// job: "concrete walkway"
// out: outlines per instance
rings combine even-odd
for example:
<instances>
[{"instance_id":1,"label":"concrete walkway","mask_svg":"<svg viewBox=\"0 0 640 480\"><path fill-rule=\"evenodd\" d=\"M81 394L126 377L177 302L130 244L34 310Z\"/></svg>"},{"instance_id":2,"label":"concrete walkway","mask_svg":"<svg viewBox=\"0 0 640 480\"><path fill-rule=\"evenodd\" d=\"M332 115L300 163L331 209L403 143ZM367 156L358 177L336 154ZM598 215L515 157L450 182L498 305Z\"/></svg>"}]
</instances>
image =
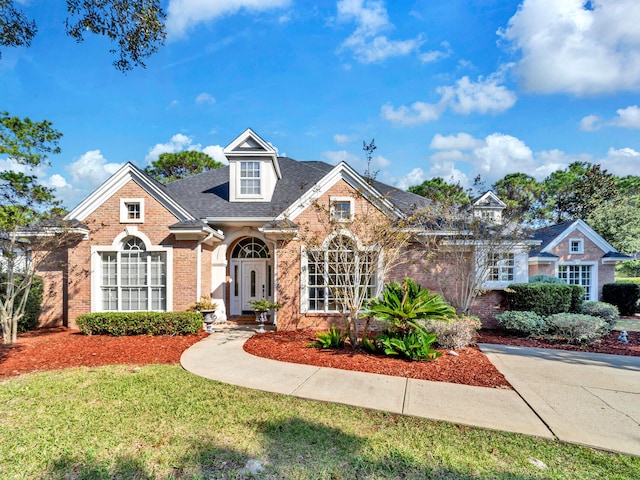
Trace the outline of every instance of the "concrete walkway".
<instances>
[{"instance_id":1,"label":"concrete walkway","mask_svg":"<svg viewBox=\"0 0 640 480\"><path fill-rule=\"evenodd\" d=\"M575 386L570 406L556 410L547 403L548 398L566 378L581 379L583 375L580 366L597 368L589 361L572 359L571 353L555 351L547 358L535 349L506 350L497 345L482 345L482 349L517 391L459 385L280 362L250 355L241 348L246 339L255 333L255 328L224 325L223 329L189 348L181 357L182 367L195 374L225 383L313 400L324 401L461 424L549 438L556 436L562 440L640 456L640 357L600 356L621 358L620 362L605 359L597 361L598 376L590 372L588 387ZM591 385L611 376L610 381L597 387ZM564 364L575 367L563 375ZM592 401L596 389L600 403ZM614 375L614 371L622 370L624 375ZM551 365L539 363L551 360Z\"/></svg>"},{"instance_id":2,"label":"concrete walkway","mask_svg":"<svg viewBox=\"0 0 640 480\"><path fill-rule=\"evenodd\" d=\"M557 438L563 441L591 446L601 449L640 456L640 357L597 354L545 349L482 344L481 349L527 403L545 423Z\"/></svg>"}]
</instances>

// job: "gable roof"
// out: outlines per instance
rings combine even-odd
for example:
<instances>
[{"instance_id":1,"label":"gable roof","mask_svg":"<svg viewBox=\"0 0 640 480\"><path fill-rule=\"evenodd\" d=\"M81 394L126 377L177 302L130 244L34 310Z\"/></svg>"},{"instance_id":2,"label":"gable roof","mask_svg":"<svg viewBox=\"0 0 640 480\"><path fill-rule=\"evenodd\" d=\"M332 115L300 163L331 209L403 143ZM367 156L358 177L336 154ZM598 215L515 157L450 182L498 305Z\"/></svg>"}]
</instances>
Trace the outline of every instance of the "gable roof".
<instances>
[{"instance_id":1,"label":"gable roof","mask_svg":"<svg viewBox=\"0 0 640 480\"><path fill-rule=\"evenodd\" d=\"M620 254L614 247L603 238L581 219L573 220L546 227L534 231L530 238L542 242L533 248L528 255L531 257L541 256L541 254L550 254L552 249L565 239L575 232L580 232L606 254L610 257L620 258L625 254Z\"/></svg>"},{"instance_id":2,"label":"gable roof","mask_svg":"<svg viewBox=\"0 0 640 480\"><path fill-rule=\"evenodd\" d=\"M195 216L169 193L164 185L154 179L145 172L129 162L128 162L109 178L105 182L82 201L63 218L66 220L74 220L83 221L109 198L130 181L134 181L138 185L176 217L179 222L189 220L198 219Z\"/></svg>"},{"instance_id":3,"label":"gable roof","mask_svg":"<svg viewBox=\"0 0 640 480\"><path fill-rule=\"evenodd\" d=\"M428 203L427 199L411 193L403 191L376 181L369 186L364 179L346 164L335 166L319 161L297 161L287 157L278 157L282 177L277 181L271 202L229 202L229 166L209 171L169 183L165 186L168 193L197 217L212 223L220 223L241 221L268 222L281 217L284 212L293 208L302 199L313 196L313 190L328 183L337 175L373 194L389 199L389 208L408 213L417 206L423 206Z\"/></svg>"},{"instance_id":4,"label":"gable roof","mask_svg":"<svg viewBox=\"0 0 640 480\"><path fill-rule=\"evenodd\" d=\"M470 203L469 208L506 208L507 205L494 193L491 191L486 191L485 193L473 199Z\"/></svg>"}]
</instances>

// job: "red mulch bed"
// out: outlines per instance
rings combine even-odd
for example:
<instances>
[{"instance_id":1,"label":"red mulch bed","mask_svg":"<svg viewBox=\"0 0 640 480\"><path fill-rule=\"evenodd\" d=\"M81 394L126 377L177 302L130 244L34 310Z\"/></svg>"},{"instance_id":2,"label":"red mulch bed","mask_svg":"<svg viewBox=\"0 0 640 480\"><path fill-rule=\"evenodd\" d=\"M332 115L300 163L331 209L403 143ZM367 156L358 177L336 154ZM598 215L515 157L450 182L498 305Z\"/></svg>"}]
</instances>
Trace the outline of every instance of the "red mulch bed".
<instances>
[{"instance_id":1,"label":"red mulch bed","mask_svg":"<svg viewBox=\"0 0 640 480\"><path fill-rule=\"evenodd\" d=\"M179 362L182 352L208 335L204 331L196 335L176 336L141 336L115 337L98 335L90 336L85 335L76 330L72 330L62 327L37 330L20 334L16 343L12 345L0 345L0 379L38 371L53 370L79 366L98 366L114 364L127 364L140 365L154 363L170 364Z\"/></svg>"},{"instance_id":2,"label":"red mulch bed","mask_svg":"<svg viewBox=\"0 0 640 480\"><path fill-rule=\"evenodd\" d=\"M511 388L505 378L477 348L465 348L456 352L459 356L450 355L445 351L442 356L434 361L411 361L379 355L372 355L359 350L348 348L336 350L311 348L307 346L316 339L313 330L295 330L289 331L270 332L251 337L244 345L244 350L254 355L293 363L297 363L418 379L487 387L504 388Z\"/></svg>"},{"instance_id":3,"label":"red mulch bed","mask_svg":"<svg viewBox=\"0 0 640 480\"><path fill-rule=\"evenodd\" d=\"M127 364L140 365L152 363L177 363L183 351L206 336L205 331L195 335L170 337L160 336L135 336L131 337L87 336L77 331L60 327L51 329L42 329L20 335L16 344L8 346L0 344L0 380L26 373L80 366L98 366L112 364ZM434 362L411 362L399 359L367 354L357 350L322 350L306 347L316 338L313 331L287 331L256 335L246 342L245 350L252 354L284 361L413 378L498 388L510 388L504 378L477 348L468 348L458 351L459 356L444 354ZM477 342L575 350L590 352L640 356L640 332L629 332L629 345L617 342L618 332L613 332L598 343L591 346L574 346L510 337L501 332L482 331Z\"/></svg>"}]
</instances>

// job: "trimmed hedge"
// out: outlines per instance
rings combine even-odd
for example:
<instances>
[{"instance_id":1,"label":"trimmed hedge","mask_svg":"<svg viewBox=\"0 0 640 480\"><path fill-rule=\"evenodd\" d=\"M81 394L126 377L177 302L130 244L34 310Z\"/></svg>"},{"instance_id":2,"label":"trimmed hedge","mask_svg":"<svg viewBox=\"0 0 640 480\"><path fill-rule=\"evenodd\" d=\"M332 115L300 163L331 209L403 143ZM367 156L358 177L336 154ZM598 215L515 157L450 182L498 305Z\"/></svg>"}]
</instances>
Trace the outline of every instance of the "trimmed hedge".
<instances>
[{"instance_id":1,"label":"trimmed hedge","mask_svg":"<svg viewBox=\"0 0 640 480\"><path fill-rule=\"evenodd\" d=\"M43 296L44 283L42 277L34 276L25 307L25 312L23 317L19 320L17 328L19 332L24 332L38 328L38 317L40 313ZM0 274L0 297L4 302L4 297L6 293L6 274ZM20 302L20 296L16 301ZM17 280L22 281L19 277Z\"/></svg>"},{"instance_id":2,"label":"trimmed hedge","mask_svg":"<svg viewBox=\"0 0 640 480\"><path fill-rule=\"evenodd\" d=\"M599 339L605 334L609 332L609 327L606 322L601 318L583 314L563 313L558 313L547 318L547 324L549 328L549 332L548 337L554 339L563 339L569 343L574 344L590 344Z\"/></svg>"},{"instance_id":3,"label":"trimmed hedge","mask_svg":"<svg viewBox=\"0 0 640 480\"><path fill-rule=\"evenodd\" d=\"M602 297L602 301L614 305L618 308L620 315L627 316L633 315L637 310L637 305L640 298L640 285L631 283L616 283L603 284Z\"/></svg>"},{"instance_id":4,"label":"trimmed hedge","mask_svg":"<svg viewBox=\"0 0 640 480\"><path fill-rule=\"evenodd\" d=\"M584 295L584 288L580 286L575 285L544 283L513 284L509 285L505 292L507 300L509 306L509 310L534 312L543 317L557 313L562 313L569 312L576 313L581 312Z\"/></svg>"},{"instance_id":5,"label":"trimmed hedge","mask_svg":"<svg viewBox=\"0 0 640 480\"><path fill-rule=\"evenodd\" d=\"M196 312L156 312L139 311L135 312L97 312L78 316L76 323L83 333L90 335L94 334L118 336L145 335L183 335L196 333L203 328L203 319L201 314Z\"/></svg>"},{"instance_id":6,"label":"trimmed hedge","mask_svg":"<svg viewBox=\"0 0 640 480\"><path fill-rule=\"evenodd\" d=\"M509 310L501 313L495 316L496 319L501 327L509 331L528 336L541 334L545 332L547 328L545 318L532 311L513 311Z\"/></svg>"}]
</instances>

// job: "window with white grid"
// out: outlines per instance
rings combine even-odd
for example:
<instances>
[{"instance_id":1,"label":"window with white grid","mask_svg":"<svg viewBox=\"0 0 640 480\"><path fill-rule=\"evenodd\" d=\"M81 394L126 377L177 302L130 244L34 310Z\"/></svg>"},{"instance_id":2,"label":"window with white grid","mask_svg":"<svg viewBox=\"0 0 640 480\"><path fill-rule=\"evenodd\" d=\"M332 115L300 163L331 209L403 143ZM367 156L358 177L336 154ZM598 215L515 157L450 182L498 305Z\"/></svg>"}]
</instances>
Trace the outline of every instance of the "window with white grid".
<instances>
[{"instance_id":1,"label":"window with white grid","mask_svg":"<svg viewBox=\"0 0 640 480\"><path fill-rule=\"evenodd\" d=\"M240 163L240 195L261 195L261 181L260 162L254 161L244 161Z\"/></svg>"},{"instance_id":2,"label":"window with white grid","mask_svg":"<svg viewBox=\"0 0 640 480\"><path fill-rule=\"evenodd\" d=\"M122 243L122 249L117 252L102 252L101 257L101 277L102 309L108 311L145 311L149 310L160 311L166 310L166 252L147 252L141 239L132 236L126 238Z\"/></svg>"},{"instance_id":3,"label":"window with white grid","mask_svg":"<svg viewBox=\"0 0 640 480\"><path fill-rule=\"evenodd\" d=\"M558 268L558 277L571 285L579 285L585 287L585 300L591 300L592 274L592 265L560 265Z\"/></svg>"}]
</instances>

